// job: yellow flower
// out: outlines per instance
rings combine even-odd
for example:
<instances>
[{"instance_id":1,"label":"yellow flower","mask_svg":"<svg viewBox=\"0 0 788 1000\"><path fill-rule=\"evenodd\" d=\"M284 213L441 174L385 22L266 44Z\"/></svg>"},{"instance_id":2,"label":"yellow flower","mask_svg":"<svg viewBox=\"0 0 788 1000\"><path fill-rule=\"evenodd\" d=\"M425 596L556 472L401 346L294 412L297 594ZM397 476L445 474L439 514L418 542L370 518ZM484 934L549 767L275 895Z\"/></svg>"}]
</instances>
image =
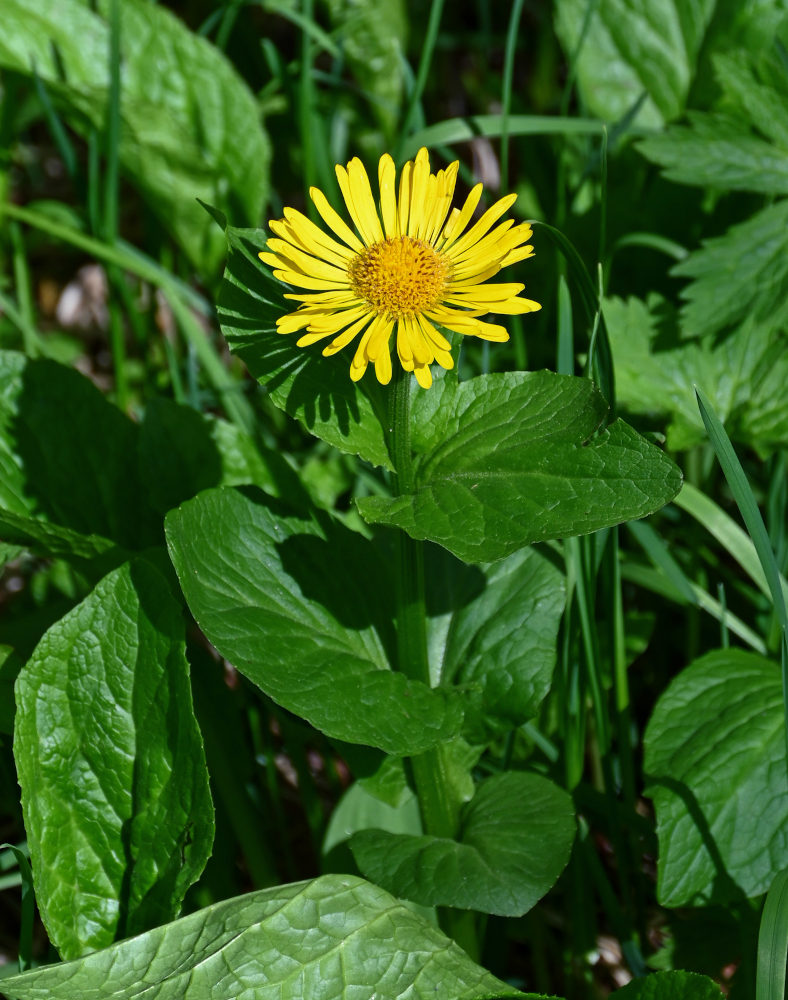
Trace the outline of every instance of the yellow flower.
<instances>
[{"instance_id":1,"label":"yellow flower","mask_svg":"<svg viewBox=\"0 0 788 1000\"><path fill-rule=\"evenodd\" d=\"M453 368L449 342L436 327L501 343L509 339L505 327L478 319L487 314L522 314L542 308L537 302L519 297L523 284L488 282L501 268L531 256L534 248L526 243L533 233L529 225L508 220L492 228L516 200L513 194L499 200L470 225L481 196L482 184L474 186L461 209L451 207L459 163L455 162L432 175L426 148L403 167L396 195L394 162L387 153L379 159L379 212L364 167L358 157L335 169L340 189L357 234L342 220L318 188L310 188L310 196L333 237L293 208L284 209L284 219L268 223L274 235L259 256L284 283L308 291L284 296L302 304L276 322L280 334L306 330L297 342L301 348L331 337L322 354L331 356L361 335L350 369L350 378L357 382L372 361L379 382L389 383L392 371L389 341L396 327L396 350L403 369L414 372L419 384L427 389L433 382L429 366L435 360L445 369Z\"/></svg>"}]
</instances>

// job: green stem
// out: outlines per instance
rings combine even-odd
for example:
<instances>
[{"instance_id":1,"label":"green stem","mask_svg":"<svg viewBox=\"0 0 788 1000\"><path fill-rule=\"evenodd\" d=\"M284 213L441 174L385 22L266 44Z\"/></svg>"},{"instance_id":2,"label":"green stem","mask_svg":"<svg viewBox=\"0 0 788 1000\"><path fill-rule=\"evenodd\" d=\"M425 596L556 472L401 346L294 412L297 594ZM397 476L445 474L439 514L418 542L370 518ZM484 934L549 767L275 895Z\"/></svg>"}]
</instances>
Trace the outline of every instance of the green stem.
<instances>
[{"instance_id":1,"label":"green stem","mask_svg":"<svg viewBox=\"0 0 788 1000\"><path fill-rule=\"evenodd\" d=\"M397 636L398 669L407 676L430 686L432 682L427 651L423 543L400 531L398 537ZM410 759L425 832L437 837L454 838L458 832L460 805L452 793L445 747L439 746ZM411 491L415 483L410 438L410 374L397 367L389 394L388 431L390 453L395 469L395 493L400 496ZM455 911L447 910L440 915L443 926L469 953L474 954L478 949L473 920Z\"/></svg>"}]
</instances>

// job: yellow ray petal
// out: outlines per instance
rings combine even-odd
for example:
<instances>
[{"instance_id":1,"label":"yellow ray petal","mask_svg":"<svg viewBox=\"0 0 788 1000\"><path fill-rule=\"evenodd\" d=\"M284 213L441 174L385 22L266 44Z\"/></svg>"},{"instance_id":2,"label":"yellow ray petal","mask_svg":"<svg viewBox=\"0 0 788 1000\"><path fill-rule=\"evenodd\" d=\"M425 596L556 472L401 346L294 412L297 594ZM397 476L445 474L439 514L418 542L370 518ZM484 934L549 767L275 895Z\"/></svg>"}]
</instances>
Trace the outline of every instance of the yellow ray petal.
<instances>
[{"instance_id":1,"label":"yellow ray petal","mask_svg":"<svg viewBox=\"0 0 788 1000\"><path fill-rule=\"evenodd\" d=\"M321 351L325 357L331 356L349 344L372 318L372 314L368 313L353 325L344 331L327 346Z\"/></svg>"},{"instance_id":2,"label":"yellow ray petal","mask_svg":"<svg viewBox=\"0 0 788 1000\"><path fill-rule=\"evenodd\" d=\"M454 161L443 171L439 173L439 193L436 199L434 211L425 240L430 243L434 243L439 233L449 211L453 197L457 174L459 166L459 161Z\"/></svg>"},{"instance_id":3,"label":"yellow ray petal","mask_svg":"<svg viewBox=\"0 0 788 1000\"><path fill-rule=\"evenodd\" d=\"M343 198L352 219L366 246L370 246L382 239L382 231L376 212L366 172L359 159L355 158L348 163L347 168L337 165L335 171Z\"/></svg>"},{"instance_id":4,"label":"yellow ray petal","mask_svg":"<svg viewBox=\"0 0 788 1000\"><path fill-rule=\"evenodd\" d=\"M397 209L395 179L396 175L394 162L389 154L385 154L380 158L378 171L380 198L380 211L386 237L391 238L397 236Z\"/></svg>"},{"instance_id":5,"label":"yellow ray petal","mask_svg":"<svg viewBox=\"0 0 788 1000\"><path fill-rule=\"evenodd\" d=\"M315 187L311 187L309 192L313 202L324 221L335 234L353 250L360 252L364 249L363 244L342 219L329 203L322 191Z\"/></svg>"},{"instance_id":6,"label":"yellow ray petal","mask_svg":"<svg viewBox=\"0 0 788 1000\"><path fill-rule=\"evenodd\" d=\"M346 290L347 286L331 281L302 274L291 269L284 270L280 265L278 270L273 271L275 277L293 286L320 291L321 290Z\"/></svg>"},{"instance_id":7,"label":"yellow ray petal","mask_svg":"<svg viewBox=\"0 0 788 1000\"><path fill-rule=\"evenodd\" d=\"M454 209L438 240L437 245L443 249L460 236L468 224L479 202L483 188L482 184L478 183L471 190L461 210Z\"/></svg>"},{"instance_id":8,"label":"yellow ray petal","mask_svg":"<svg viewBox=\"0 0 788 1000\"><path fill-rule=\"evenodd\" d=\"M409 216L411 202L413 161L407 161L404 165L401 172L400 179L398 205L398 231L399 235L404 235L407 233Z\"/></svg>"},{"instance_id":9,"label":"yellow ray petal","mask_svg":"<svg viewBox=\"0 0 788 1000\"><path fill-rule=\"evenodd\" d=\"M348 284L348 276L346 268L335 267L318 258L305 253L292 245L282 240L273 238L268 240L267 244L271 251L278 256L282 263L315 277L321 277L334 282Z\"/></svg>"},{"instance_id":10,"label":"yellow ray petal","mask_svg":"<svg viewBox=\"0 0 788 1000\"><path fill-rule=\"evenodd\" d=\"M306 245L312 242L321 247L324 251L333 253L334 255L347 262L353 259L354 253L351 249L338 242L322 230L305 215L293 208L284 208L284 217L293 230Z\"/></svg>"},{"instance_id":11,"label":"yellow ray petal","mask_svg":"<svg viewBox=\"0 0 788 1000\"><path fill-rule=\"evenodd\" d=\"M412 186L407 233L410 237L417 237L419 229L423 222L423 214L425 199L427 194L428 180L430 176L429 159L426 148L422 147L418 151L413 167Z\"/></svg>"},{"instance_id":12,"label":"yellow ray petal","mask_svg":"<svg viewBox=\"0 0 788 1000\"><path fill-rule=\"evenodd\" d=\"M463 236L458 239L452 234L443 249L453 260L459 258L465 250L477 243L503 214L510 208L516 199L517 194L511 194L496 202L487 210L473 227Z\"/></svg>"},{"instance_id":13,"label":"yellow ray petal","mask_svg":"<svg viewBox=\"0 0 788 1000\"><path fill-rule=\"evenodd\" d=\"M425 338L436 353L439 351L443 353L450 352L451 346L444 336L422 315L418 315L416 318L419 325Z\"/></svg>"},{"instance_id":14,"label":"yellow ray petal","mask_svg":"<svg viewBox=\"0 0 788 1000\"><path fill-rule=\"evenodd\" d=\"M432 377L429 365L414 365L414 373L419 385L426 390L432 386Z\"/></svg>"}]
</instances>

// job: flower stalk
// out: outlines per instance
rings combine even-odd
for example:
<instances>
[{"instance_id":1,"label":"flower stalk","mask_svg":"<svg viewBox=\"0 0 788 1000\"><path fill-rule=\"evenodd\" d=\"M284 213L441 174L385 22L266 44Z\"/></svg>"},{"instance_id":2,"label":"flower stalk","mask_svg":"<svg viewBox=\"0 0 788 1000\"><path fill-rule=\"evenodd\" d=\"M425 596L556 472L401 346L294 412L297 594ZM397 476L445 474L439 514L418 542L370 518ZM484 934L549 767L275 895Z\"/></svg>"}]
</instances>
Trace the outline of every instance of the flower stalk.
<instances>
[{"instance_id":1,"label":"flower stalk","mask_svg":"<svg viewBox=\"0 0 788 1000\"><path fill-rule=\"evenodd\" d=\"M397 668L410 678L432 686L427 648L423 542L412 538L405 531L397 530ZM458 832L461 803L453 796L446 745L439 746L411 758L411 766L425 834L454 839ZM413 459L410 438L410 396L411 374L400 369L395 371L389 391L388 432L390 452L395 469L394 488L396 496L410 493L414 486ZM478 957L474 921L459 911L441 909L440 921L445 931L462 945L472 957Z\"/></svg>"}]
</instances>

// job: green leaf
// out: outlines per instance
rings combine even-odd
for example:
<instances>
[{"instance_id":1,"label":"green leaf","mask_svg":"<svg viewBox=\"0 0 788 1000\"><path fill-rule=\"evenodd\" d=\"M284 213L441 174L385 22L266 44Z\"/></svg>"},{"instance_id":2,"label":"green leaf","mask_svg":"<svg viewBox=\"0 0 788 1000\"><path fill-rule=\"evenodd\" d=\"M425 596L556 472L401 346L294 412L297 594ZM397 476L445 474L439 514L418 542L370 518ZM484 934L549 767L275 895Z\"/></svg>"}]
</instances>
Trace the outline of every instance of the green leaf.
<instances>
[{"instance_id":1,"label":"green leaf","mask_svg":"<svg viewBox=\"0 0 788 1000\"><path fill-rule=\"evenodd\" d=\"M683 315L686 336L707 336L748 317L773 327L784 325L788 316L788 199L783 199L763 209L744 222L733 226L722 236L704 241L704 246L672 269L672 275L694 279L681 295L687 300Z\"/></svg>"},{"instance_id":2,"label":"green leaf","mask_svg":"<svg viewBox=\"0 0 788 1000\"><path fill-rule=\"evenodd\" d=\"M69 547L85 558L106 548L105 538L131 549L152 545L159 539L160 523L150 508L137 468L138 427L107 400L89 380L72 369L47 360L29 360L15 352L0 352L0 505L10 537L19 538L27 531L33 543L51 545L52 554L67 554ZM32 525L31 518L53 527ZM87 538L81 543L75 534L102 538Z\"/></svg>"},{"instance_id":3,"label":"green leaf","mask_svg":"<svg viewBox=\"0 0 788 1000\"><path fill-rule=\"evenodd\" d=\"M258 492L221 489L206 492L167 515L166 530L170 553L190 609L201 628L220 653L279 704L301 716L328 735L352 743L363 743L399 755L415 754L457 734L463 721L459 695L429 688L390 670L389 654L394 647L392 617L395 601L388 567L369 541L327 514L317 511L312 518L296 516L280 503Z\"/></svg>"},{"instance_id":4,"label":"green leaf","mask_svg":"<svg viewBox=\"0 0 788 1000\"><path fill-rule=\"evenodd\" d=\"M17 713L14 748L39 909L50 938L64 959L71 958L176 917L186 890L200 874L211 852L213 817L201 738L192 712L181 611L160 574L149 563L139 559L114 571L80 604L47 631L16 680Z\"/></svg>"},{"instance_id":5,"label":"green leaf","mask_svg":"<svg viewBox=\"0 0 788 1000\"><path fill-rule=\"evenodd\" d=\"M372 0L325 0L334 28L334 34L341 46L349 67L364 91L372 96L371 109L389 134L396 124L402 95L404 58L407 50L408 16L404 0L390 0L384 5Z\"/></svg>"},{"instance_id":6,"label":"green leaf","mask_svg":"<svg viewBox=\"0 0 788 1000\"><path fill-rule=\"evenodd\" d=\"M564 606L565 592L563 575L545 554L527 547L489 566L465 566L442 548L429 547L426 560L427 581L428 646L434 684L457 684L479 696L478 708L485 726L493 731L515 728L535 715L550 686L556 657L556 638ZM481 732L478 739L485 742L488 732Z\"/></svg>"},{"instance_id":7,"label":"green leaf","mask_svg":"<svg viewBox=\"0 0 788 1000\"><path fill-rule=\"evenodd\" d=\"M688 113L688 126L673 125L663 133L648 137L639 144L638 150L649 159L662 166L666 179L689 185L768 194L788 194L788 155L767 141L749 132L746 122L722 114Z\"/></svg>"},{"instance_id":8,"label":"green leaf","mask_svg":"<svg viewBox=\"0 0 788 1000\"><path fill-rule=\"evenodd\" d=\"M127 554L124 550L120 550L109 540L97 535L86 535L76 531L32 517L26 517L0 508L0 533L4 540L49 556L66 559L91 561L108 553L118 554L119 561L125 561Z\"/></svg>"},{"instance_id":9,"label":"green leaf","mask_svg":"<svg viewBox=\"0 0 788 1000\"><path fill-rule=\"evenodd\" d=\"M354 834L350 846L361 871L372 880L400 896L425 905L443 905L507 916L519 916L527 912L554 884L568 860L575 829L571 797L540 775L511 772L487 779L479 785L473 800L462 809L460 842L432 836L412 836L368 830Z\"/></svg>"},{"instance_id":10,"label":"green leaf","mask_svg":"<svg viewBox=\"0 0 788 1000\"><path fill-rule=\"evenodd\" d=\"M780 672L775 664L757 655L733 649L711 652L686 668L661 696L646 730L644 767L648 782L647 792L655 802L659 843L658 894L661 904L669 906L696 905L705 902L721 903L758 895L768 890L775 872L788 866L788 793Z\"/></svg>"},{"instance_id":11,"label":"green leaf","mask_svg":"<svg viewBox=\"0 0 788 1000\"><path fill-rule=\"evenodd\" d=\"M356 503L366 521L399 526L415 538L436 541L467 562L491 562L536 541L581 534L654 512L671 499L680 488L681 474L668 458L619 420L595 436L606 414L606 405L589 380L544 372L483 375L458 385L447 378L417 396L413 411L413 445L419 456L414 493L394 499L367 496Z\"/></svg>"},{"instance_id":12,"label":"green leaf","mask_svg":"<svg viewBox=\"0 0 788 1000\"><path fill-rule=\"evenodd\" d=\"M719 1000L723 995L719 986L709 978L692 972L677 970L656 973L641 979L637 979L610 994L616 1000Z\"/></svg>"},{"instance_id":13,"label":"green leaf","mask_svg":"<svg viewBox=\"0 0 788 1000\"><path fill-rule=\"evenodd\" d=\"M265 247L269 234L263 230L243 230L230 227L227 231L228 259L218 301L219 323L231 349L243 359L253 376L262 383L274 403L301 423L309 432L348 453L357 454L376 465L391 466L378 413L383 413L380 387L376 383L363 390L349 379L349 358L341 354L324 359L318 345L308 348L297 348L295 337L276 333L276 318L292 310L295 304L282 297L288 287L274 279L257 258L257 253ZM366 392L374 393L374 406Z\"/></svg>"},{"instance_id":14,"label":"green leaf","mask_svg":"<svg viewBox=\"0 0 788 1000\"><path fill-rule=\"evenodd\" d=\"M72 963L44 967L3 979L3 990L10 1000L104 1000L128 1000L155 996L156 1000L233 1000L253 997L257 1000L301 1000L305 997L331 999L350 996L394 1000L406 995L414 1000L432 1000L439 995L458 1000L492 1000L515 995L527 999L473 963L465 952L422 918L378 888L351 876L330 875L311 881L251 893L215 904L175 922Z\"/></svg>"},{"instance_id":15,"label":"green leaf","mask_svg":"<svg viewBox=\"0 0 788 1000\"><path fill-rule=\"evenodd\" d=\"M119 156L121 166L186 251L193 263L207 273L217 270L225 248L221 233L208 223L197 196L247 223L259 219L267 193L270 151L253 95L224 55L203 38L190 32L169 10L148 0L126 0L120 5L122 66ZM3 7L3 32L0 41L0 66L41 79L68 123L82 135L104 127L109 85L109 26L107 20L110 0L100 0L97 12L80 0L44 0L32 6L24 0L7 0Z\"/></svg>"},{"instance_id":16,"label":"green leaf","mask_svg":"<svg viewBox=\"0 0 788 1000\"><path fill-rule=\"evenodd\" d=\"M334 847L349 840L357 831L368 829L377 829L399 834L421 834L422 828L418 800L413 792L405 784L398 798L393 804L383 801L369 790L365 780L354 783L343 795L332 813L326 831L323 844L323 854L327 855ZM402 769L402 764L398 759L388 758L395 761Z\"/></svg>"},{"instance_id":17,"label":"green leaf","mask_svg":"<svg viewBox=\"0 0 788 1000\"><path fill-rule=\"evenodd\" d=\"M19 657L10 645L0 644L0 733L12 734L15 710L14 695L14 684L23 664Z\"/></svg>"},{"instance_id":18,"label":"green leaf","mask_svg":"<svg viewBox=\"0 0 788 1000\"><path fill-rule=\"evenodd\" d=\"M777 875L768 892L761 919L758 944L758 959L756 1000L771 1000L771 998L784 998L786 983L786 954L788 950L788 868Z\"/></svg>"},{"instance_id":19,"label":"green leaf","mask_svg":"<svg viewBox=\"0 0 788 1000\"><path fill-rule=\"evenodd\" d=\"M152 505L162 514L207 488L223 485L256 485L276 497L285 493L293 499L302 499L307 495L299 485L297 476L279 453L260 450L252 439L234 424L159 397L148 404L140 432L140 468L142 477L149 487Z\"/></svg>"},{"instance_id":20,"label":"green leaf","mask_svg":"<svg viewBox=\"0 0 788 1000\"><path fill-rule=\"evenodd\" d=\"M718 344L707 341L679 342L668 339L662 320L664 302L657 297L650 297L647 302L634 298L605 300L604 307L612 349L616 360L616 388L618 401L627 412L653 416L666 414L671 418L666 436L671 451L687 449L705 440L706 434L695 402L694 385L701 385L710 396L733 437L766 452L781 447L788 434L788 412L784 400L784 387L788 379L788 340L781 330L747 321Z\"/></svg>"},{"instance_id":21,"label":"green leaf","mask_svg":"<svg viewBox=\"0 0 788 1000\"><path fill-rule=\"evenodd\" d=\"M625 0L600 0L592 5L586 0L560 0L556 5L556 30L566 53L572 58L580 48L574 67L584 103L597 116L610 121L622 118L645 92L648 96L636 119L640 125L658 125L679 115L684 109L695 72L702 43L716 6L716 0L699 0L691 5L679 0L654 0L647 4Z\"/></svg>"}]
</instances>

